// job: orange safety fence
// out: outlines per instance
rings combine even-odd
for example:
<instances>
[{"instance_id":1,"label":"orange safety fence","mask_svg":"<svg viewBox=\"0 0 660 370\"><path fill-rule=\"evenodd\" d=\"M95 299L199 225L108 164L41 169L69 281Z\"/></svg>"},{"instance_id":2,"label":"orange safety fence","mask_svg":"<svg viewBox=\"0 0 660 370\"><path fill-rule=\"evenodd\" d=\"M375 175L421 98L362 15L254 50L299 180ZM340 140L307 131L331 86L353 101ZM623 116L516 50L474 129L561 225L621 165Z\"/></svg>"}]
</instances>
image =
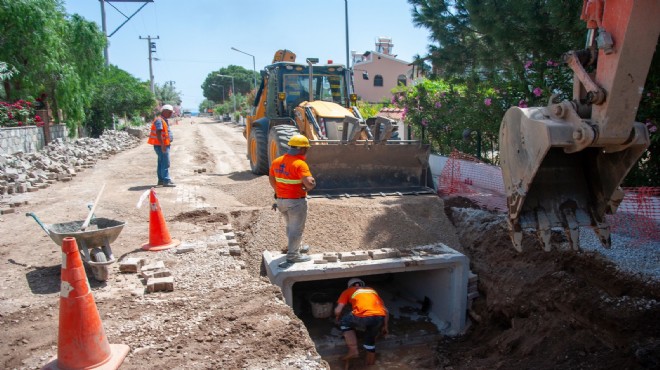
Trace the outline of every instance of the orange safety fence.
<instances>
[{"instance_id":1,"label":"orange safety fence","mask_svg":"<svg viewBox=\"0 0 660 370\"><path fill-rule=\"evenodd\" d=\"M500 167L486 164L468 155L454 150L446 162L438 178L438 194L443 197L460 196L467 198L484 208L497 212L507 213L506 196ZM608 215L607 220L611 227L612 232L633 238L641 242L648 241L660 241L660 187L625 187L624 189L625 196L615 215Z\"/></svg>"},{"instance_id":2,"label":"orange safety fence","mask_svg":"<svg viewBox=\"0 0 660 370\"><path fill-rule=\"evenodd\" d=\"M612 232L628 236L641 241L650 240L660 240L660 187L624 187L624 198L615 214L607 216L607 220L611 227Z\"/></svg>"}]
</instances>

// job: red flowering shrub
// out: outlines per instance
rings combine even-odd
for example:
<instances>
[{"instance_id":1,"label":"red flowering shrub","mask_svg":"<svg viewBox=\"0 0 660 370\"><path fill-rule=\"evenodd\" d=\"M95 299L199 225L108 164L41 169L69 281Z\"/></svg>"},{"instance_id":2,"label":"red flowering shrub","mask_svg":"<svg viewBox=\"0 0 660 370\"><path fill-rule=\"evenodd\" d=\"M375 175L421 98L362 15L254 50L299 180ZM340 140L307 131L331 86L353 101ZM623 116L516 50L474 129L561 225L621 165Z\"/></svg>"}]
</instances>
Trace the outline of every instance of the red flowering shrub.
<instances>
[{"instance_id":1,"label":"red flowering shrub","mask_svg":"<svg viewBox=\"0 0 660 370\"><path fill-rule=\"evenodd\" d=\"M18 100L17 102L11 103L0 101L0 127L17 127L34 125L41 126L44 124L43 119L39 116L35 115L35 111L32 103L24 100Z\"/></svg>"}]
</instances>

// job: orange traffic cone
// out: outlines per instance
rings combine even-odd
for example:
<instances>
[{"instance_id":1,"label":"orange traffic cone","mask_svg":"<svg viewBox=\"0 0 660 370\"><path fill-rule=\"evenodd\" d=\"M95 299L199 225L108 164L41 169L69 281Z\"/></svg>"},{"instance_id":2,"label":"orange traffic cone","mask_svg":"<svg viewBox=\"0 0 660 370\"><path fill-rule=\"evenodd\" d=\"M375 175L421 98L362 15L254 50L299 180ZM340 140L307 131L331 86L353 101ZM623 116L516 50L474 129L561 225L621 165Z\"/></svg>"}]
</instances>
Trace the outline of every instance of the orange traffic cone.
<instances>
[{"instance_id":1,"label":"orange traffic cone","mask_svg":"<svg viewBox=\"0 0 660 370\"><path fill-rule=\"evenodd\" d=\"M149 231L149 242L142 245L142 249L150 251L158 251L168 249L179 245L180 241L171 238L162 213L158 200L157 200L154 188L152 188L150 194L150 208Z\"/></svg>"},{"instance_id":2,"label":"orange traffic cone","mask_svg":"<svg viewBox=\"0 0 660 370\"><path fill-rule=\"evenodd\" d=\"M58 347L58 354L42 369L118 369L129 352L129 346L121 344L109 344L105 334L95 302L94 298L90 290L84 267L80 256L75 238L67 237L63 239L62 250L62 259Z\"/></svg>"}]
</instances>

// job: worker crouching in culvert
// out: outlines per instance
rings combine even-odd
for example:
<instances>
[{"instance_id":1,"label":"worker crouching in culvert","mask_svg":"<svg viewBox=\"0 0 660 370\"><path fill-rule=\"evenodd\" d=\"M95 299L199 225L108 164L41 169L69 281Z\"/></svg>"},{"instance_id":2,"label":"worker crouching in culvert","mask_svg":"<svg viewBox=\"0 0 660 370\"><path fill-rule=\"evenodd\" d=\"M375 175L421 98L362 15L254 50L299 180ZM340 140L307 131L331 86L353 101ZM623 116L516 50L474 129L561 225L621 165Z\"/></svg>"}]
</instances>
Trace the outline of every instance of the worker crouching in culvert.
<instances>
[{"instance_id":1,"label":"worker crouching in culvert","mask_svg":"<svg viewBox=\"0 0 660 370\"><path fill-rule=\"evenodd\" d=\"M366 365L373 365L375 362L376 349L375 344L375 340L379 333L387 336L388 330L389 313L378 293L372 288L365 286L365 282L358 278L353 278L348 281L348 288L342 292L338 299L335 311L336 322L340 325L340 330L342 331L348 347L348 353L341 358L347 361L353 358L359 357L357 336L355 329L358 327L365 327L365 334L363 346L367 353L366 360ZM343 309L349 302L353 310L340 318Z\"/></svg>"}]
</instances>

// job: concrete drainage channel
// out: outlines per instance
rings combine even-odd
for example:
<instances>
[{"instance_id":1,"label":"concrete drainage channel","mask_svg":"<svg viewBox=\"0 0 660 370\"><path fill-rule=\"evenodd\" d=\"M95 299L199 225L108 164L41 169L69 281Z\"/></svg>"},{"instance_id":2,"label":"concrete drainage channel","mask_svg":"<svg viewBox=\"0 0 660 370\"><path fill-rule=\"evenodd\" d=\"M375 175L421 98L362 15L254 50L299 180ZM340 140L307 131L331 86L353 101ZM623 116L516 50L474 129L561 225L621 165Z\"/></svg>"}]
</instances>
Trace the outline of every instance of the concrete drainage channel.
<instances>
[{"instance_id":1,"label":"concrete drainage channel","mask_svg":"<svg viewBox=\"0 0 660 370\"><path fill-rule=\"evenodd\" d=\"M433 344L443 335L458 335L465 330L468 299L469 262L467 257L443 244L439 243L414 248L403 254L395 249L387 249L334 253L312 254L313 262L295 264L284 271L277 266L285 259L284 253L267 251L263 253L264 264L270 281L281 288L286 302L305 324L319 354L327 359L344 353L346 349L342 335L334 322L334 303L345 288L348 278L359 277L378 291L390 312L390 335L377 340L378 349L402 348Z\"/></svg>"}]
</instances>

